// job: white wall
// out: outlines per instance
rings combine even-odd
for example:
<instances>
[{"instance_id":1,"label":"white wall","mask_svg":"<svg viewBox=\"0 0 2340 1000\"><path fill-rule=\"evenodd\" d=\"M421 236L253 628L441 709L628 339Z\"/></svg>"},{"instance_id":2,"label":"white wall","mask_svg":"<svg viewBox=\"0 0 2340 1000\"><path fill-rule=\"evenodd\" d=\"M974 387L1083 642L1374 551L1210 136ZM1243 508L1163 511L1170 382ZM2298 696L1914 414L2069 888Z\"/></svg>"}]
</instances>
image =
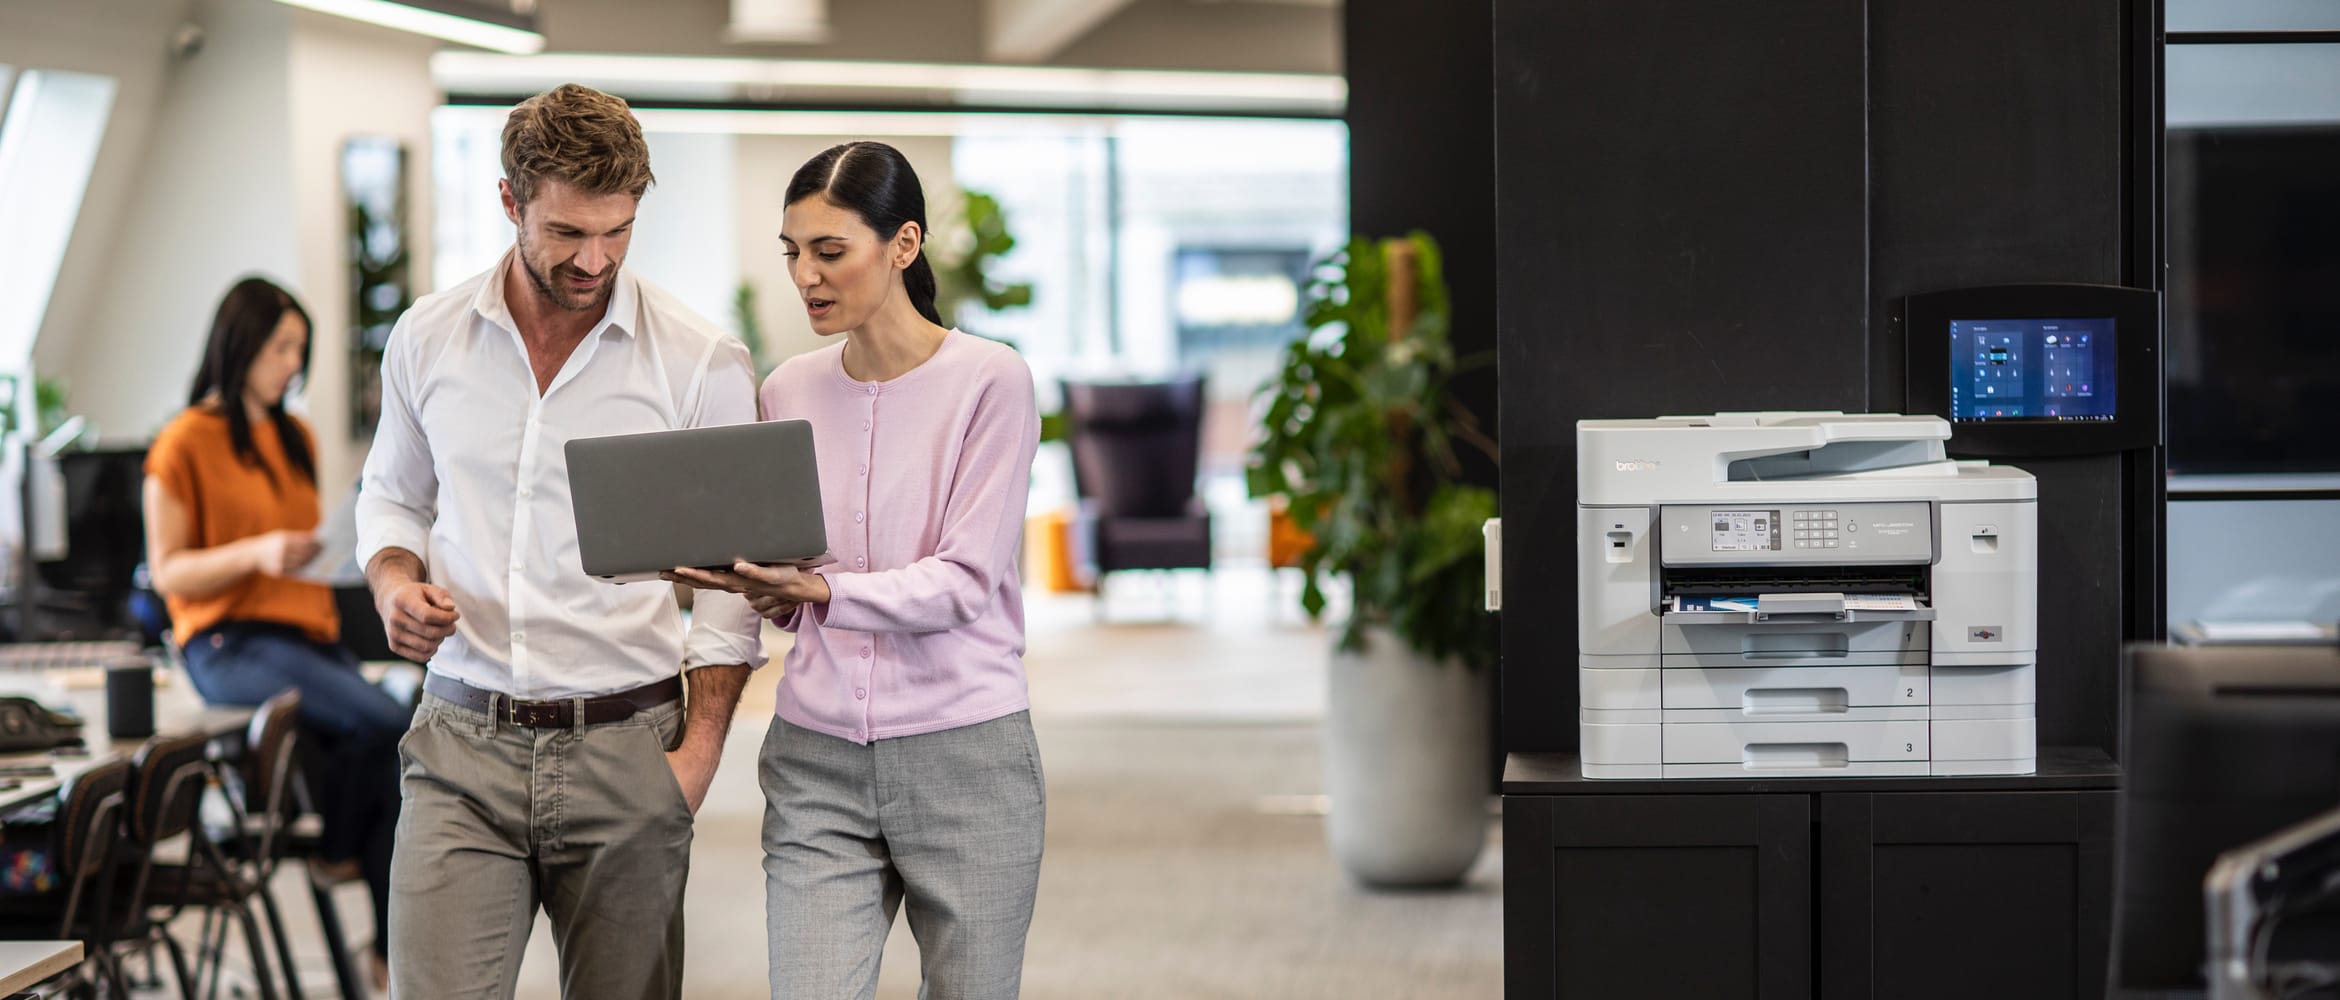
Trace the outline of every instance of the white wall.
<instances>
[{"instance_id":1,"label":"white wall","mask_svg":"<svg viewBox=\"0 0 2340 1000\"><path fill-rule=\"evenodd\" d=\"M170 40L192 5L190 0L8 0L0 5L0 61L20 67L44 67L102 74L117 80L117 90L103 139L33 353L36 369L56 374L66 366L76 340L86 336L92 312L103 297L121 293L122 283L108 251L129 207L129 195L144 171L140 168L171 67Z\"/></svg>"},{"instance_id":2,"label":"white wall","mask_svg":"<svg viewBox=\"0 0 2340 1000\"><path fill-rule=\"evenodd\" d=\"M426 63L437 42L258 0L11 0L0 12L0 62L107 73L121 81L114 115L35 352L36 367L69 381L72 409L89 417L108 441L144 440L181 407L220 296L238 277L258 272L299 295L316 325L306 411L320 439L320 481L329 504L355 479L365 442L349 440L346 224L339 179L340 142L352 134L396 135L410 144L410 228L418 293L429 280L429 112L440 102ZM204 42L189 58L174 56L171 43L184 24L198 26Z\"/></svg>"},{"instance_id":3,"label":"white wall","mask_svg":"<svg viewBox=\"0 0 2340 1000\"><path fill-rule=\"evenodd\" d=\"M734 299L740 275L735 197L737 189L736 137L720 134L650 132L645 135L657 182L641 202L626 265L627 269L676 295L691 308L724 329L736 329Z\"/></svg>"},{"instance_id":4,"label":"white wall","mask_svg":"<svg viewBox=\"0 0 2340 1000\"><path fill-rule=\"evenodd\" d=\"M334 504L356 481L369 440L351 434L351 316L353 305L347 251L348 219L340 168L343 143L352 136L393 136L406 146L408 273L413 295L429 291L431 276L431 112L443 99L428 75L427 59L439 44L432 40L307 11L295 11L287 81L292 207L296 210L299 294L314 323L306 412L319 441L319 483L325 504Z\"/></svg>"},{"instance_id":5,"label":"white wall","mask_svg":"<svg viewBox=\"0 0 2340 1000\"><path fill-rule=\"evenodd\" d=\"M193 58L170 61L162 75L163 95L140 153L106 150L100 161L111 167L129 158L139 169L119 196L124 208L112 232L78 234L73 256L90 255L96 271L86 291L88 309L74 325L46 322L38 356L70 381L72 407L90 418L108 440L144 440L182 405L218 300L235 278L255 271L298 289L299 250L295 242L290 142L286 121L287 51L293 34L289 8L262 0L197 0L187 18L202 26L206 41Z\"/></svg>"},{"instance_id":6,"label":"white wall","mask_svg":"<svg viewBox=\"0 0 2340 1000\"><path fill-rule=\"evenodd\" d=\"M822 150L846 140L830 136L785 136L751 135L737 137L738 159L737 231L739 277L755 286L767 365L826 345L826 341L813 332L791 281L779 239L785 189L798 167ZM941 136L867 136L900 149L918 174L927 197L930 219L941 202L956 192L951 165L952 139Z\"/></svg>"}]
</instances>

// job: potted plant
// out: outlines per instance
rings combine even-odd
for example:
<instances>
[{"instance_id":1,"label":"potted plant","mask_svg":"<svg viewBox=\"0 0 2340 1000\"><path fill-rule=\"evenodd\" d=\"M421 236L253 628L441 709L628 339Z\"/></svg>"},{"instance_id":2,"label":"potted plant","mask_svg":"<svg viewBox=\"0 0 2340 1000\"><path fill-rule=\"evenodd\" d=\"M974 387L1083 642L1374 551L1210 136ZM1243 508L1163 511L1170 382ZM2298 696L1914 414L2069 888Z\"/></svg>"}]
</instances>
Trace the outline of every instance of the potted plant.
<instances>
[{"instance_id":1,"label":"potted plant","mask_svg":"<svg viewBox=\"0 0 2340 1000\"><path fill-rule=\"evenodd\" d=\"M936 220L937 239L930 243L929 254L937 280L937 305L945 326L958 326L962 308L972 303L994 312L1031 306L1033 287L1029 282L1008 283L991 275L991 265L1014 249L1018 242L1009 230L1006 215L997 198L981 191L963 190L957 202L946 205Z\"/></svg>"},{"instance_id":2,"label":"potted plant","mask_svg":"<svg viewBox=\"0 0 2340 1000\"><path fill-rule=\"evenodd\" d=\"M1490 675L1495 652L1493 619L1483 611L1482 525L1496 512L1493 491L1461 481L1456 447L1475 447L1494 457L1495 444L1448 394L1448 382L1461 366L1448 341L1449 303L1437 245L1418 231L1399 239L1358 239L1317 266L1308 290L1307 323L1313 333L1288 346L1280 376L1263 389L1265 422L1247 477L1252 496L1282 497L1295 524L1312 538L1301 557L1304 608L1315 618L1327 607L1323 583L1335 573L1350 581L1352 610L1339 632L1330 673L1325 758L1332 851L1349 873L1371 885L1450 885L1466 874L1484 842Z\"/></svg>"}]
</instances>

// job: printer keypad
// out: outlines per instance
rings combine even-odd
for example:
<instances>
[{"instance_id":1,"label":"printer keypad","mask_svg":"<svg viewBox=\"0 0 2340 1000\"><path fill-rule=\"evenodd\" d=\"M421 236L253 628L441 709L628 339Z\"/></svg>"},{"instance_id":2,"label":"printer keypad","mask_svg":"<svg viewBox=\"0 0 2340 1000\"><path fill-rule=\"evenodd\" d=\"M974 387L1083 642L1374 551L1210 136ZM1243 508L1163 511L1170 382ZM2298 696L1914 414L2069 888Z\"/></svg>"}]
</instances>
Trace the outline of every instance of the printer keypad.
<instances>
[{"instance_id":1,"label":"printer keypad","mask_svg":"<svg viewBox=\"0 0 2340 1000\"><path fill-rule=\"evenodd\" d=\"M1798 510L1793 513L1793 526L1798 549L1825 549L1838 547L1839 516L1836 510Z\"/></svg>"}]
</instances>

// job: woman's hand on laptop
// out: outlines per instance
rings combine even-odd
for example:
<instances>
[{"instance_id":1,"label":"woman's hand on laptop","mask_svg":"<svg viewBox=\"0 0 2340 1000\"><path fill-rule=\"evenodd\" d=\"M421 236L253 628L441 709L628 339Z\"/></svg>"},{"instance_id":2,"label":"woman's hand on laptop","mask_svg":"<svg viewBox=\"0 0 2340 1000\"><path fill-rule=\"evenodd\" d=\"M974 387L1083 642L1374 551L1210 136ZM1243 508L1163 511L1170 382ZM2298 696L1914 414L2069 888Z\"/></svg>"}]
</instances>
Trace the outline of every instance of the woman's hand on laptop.
<instances>
[{"instance_id":1,"label":"woman's hand on laptop","mask_svg":"<svg viewBox=\"0 0 2340 1000\"><path fill-rule=\"evenodd\" d=\"M799 604L825 604L830 598L829 584L820 573L802 571L790 565L765 566L738 560L729 570L713 571L684 567L662 574L665 579L701 589L722 590L746 596L760 616L778 619L792 613Z\"/></svg>"}]
</instances>

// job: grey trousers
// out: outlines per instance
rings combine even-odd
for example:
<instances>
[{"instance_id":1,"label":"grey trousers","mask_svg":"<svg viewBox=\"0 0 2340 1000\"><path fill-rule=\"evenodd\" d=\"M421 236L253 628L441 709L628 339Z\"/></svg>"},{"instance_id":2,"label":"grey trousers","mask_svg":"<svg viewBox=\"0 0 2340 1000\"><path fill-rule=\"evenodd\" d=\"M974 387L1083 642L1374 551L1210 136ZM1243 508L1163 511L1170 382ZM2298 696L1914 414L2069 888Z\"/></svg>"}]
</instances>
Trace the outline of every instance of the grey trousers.
<instances>
[{"instance_id":1,"label":"grey trousers","mask_svg":"<svg viewBox=\"0 0 2340 1000\"><path fill-rule=\"evenodd\" d=\"M681 701L614 723L560 730L519 728L427 694L400 749L403 798L391 875L392 997L396 1000L511 997L538 907L549 915L559 954L562 996L595 1000L670 1000L681 996L684 891L692 836L692 814L663 754L683 726Z\"/></svg>"},{"instance_id":2,"label":"grey trousers","mask_svg":"<svg viewBox=\"0 0 2340 1000\"><path fill-rule=\"evenodd\" d=\"M922 958L921 1000L991 1000L1018 996L1026 935L1033 913L1041 859L1045 812L1042 770L1028 714L1021 712L976 725L862 745L774 720L762 748L760 778L768 802L763 825L771 986L773 1000L838 1000L874 997L882 945L903 902Z\"/></svg>"}]
</instances>

